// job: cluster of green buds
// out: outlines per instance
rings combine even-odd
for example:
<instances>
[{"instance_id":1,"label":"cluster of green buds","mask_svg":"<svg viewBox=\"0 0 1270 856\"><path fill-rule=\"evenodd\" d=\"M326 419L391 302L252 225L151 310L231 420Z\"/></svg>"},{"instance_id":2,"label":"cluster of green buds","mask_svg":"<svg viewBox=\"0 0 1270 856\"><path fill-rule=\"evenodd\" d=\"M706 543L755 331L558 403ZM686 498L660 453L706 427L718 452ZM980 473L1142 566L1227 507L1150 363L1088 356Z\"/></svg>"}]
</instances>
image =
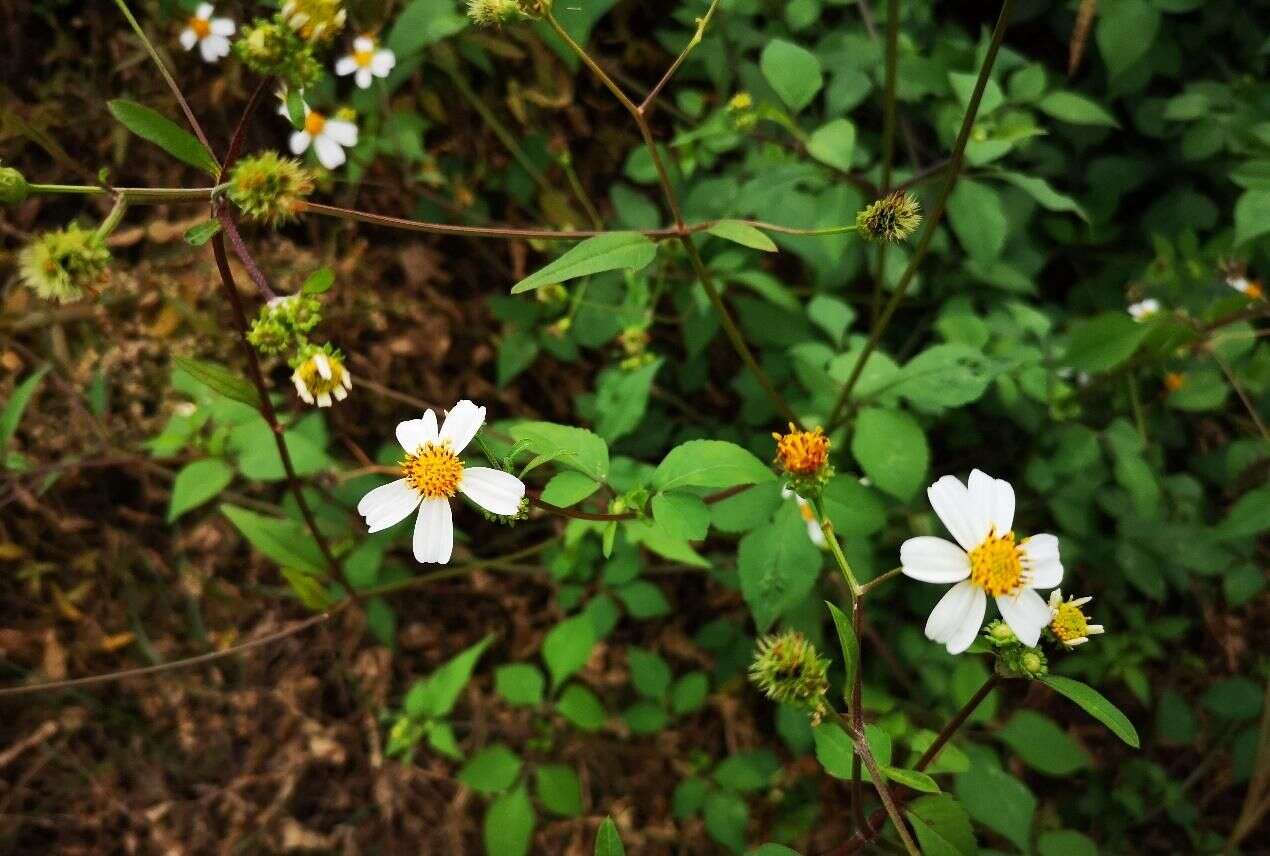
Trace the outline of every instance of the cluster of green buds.
<instances>
[{"instance_id":1,"label":"cluster of green buds","mask_svg":"<svg viewBox=\"0 0 1270 856\"><path fill-rule=\"evenodd\" d=\"M484 26L497 26L533 18L540 18L551 9L551 0L468 0L468 16L474 23Z\"/></svg>"},{"instance_id":2,"label":"cluster of green buds","mask_svg":"<svg viewBox=\"0 0 1270 856\"><path fill-rule=\"evenodd\" d=\"M913 234L921 223L920 205L916 198L905 192L897 191L875 201L857 214L856 221L857 232L864 240L873 241L898 242L905 240Z\"/></svg>"},{"instance_id":3,"label":"cluster of green buds","mask_svg":"<svg viewBox=\"0 0 1270 856\"><path fill-rule=\"evenodd\" d=\"M1007 623L1001 620L994 620L983 631L989 645L997 657L997 672L1003 676L1021 678L1030 680L1048 674L1048 661L1043 651L1038 647L1029 647L1024 645Z\"/></svg>"},{"instance_id":4,"label":"cluster of green buds","mask_svg":"<svg viewBox=\"0 0 1270 856\"><path fill-rule=\"evenodd\" d=\"M657 356L647 348L651 341L651 337L646 326L640 325L633 325L624 329L619 335L618 340L623 350L624 358L619 364L622 369L632 371L647 365L654 361Z\"/></svg>"},{"instance_id":5,"label":"cluster of green buds","mask_svg":"<svg viewBox=\"0 0 1270 856\"><path fill-rule=\"evenodd\" d=\"M7 205L15 205L24 201L27 197L29 190L29 185L22 173L15 168L0 166L0 204Z\"/></svg>"},{"instance_id":6,"label":"cluster of green buds","mask_svg":"<svg viewBox=\"0 0 1270 856\"><path fill-rule=\"evenodd\" d=\"M743 132L750 130L757 124L759 116L756 110L753 98L748 91L742 91L735 94L728 103L727 108L728 116L735 130Z\"/></svg>"},{"instance_id":7,"label":"cluster of green buds","mask_svg":"<svg viewBox=\"0 0 1270 856\"><path fill-rule=\"evenodd\" d=\"M234 49L245 64L259 75L276 77L291 89L302 90L316 82L322 76L322 66L315 56L312 45L300 36L281 14L271 19L258 19L243 28L242 37L234 43Z\"/></svg>"},{"instance_id":8,"label":"cluster of green buds","mask_svg":"<svg viewBox=\"0 0 1270 856\"><path fill-rule=\"evenodd\" d=\"M798 631L787 630L777 634L763 637L758 642L754 659L749 670L750 680L771 700L796 706L807 711L815 725L829 710L826 696L829 689L828 674L829 660L819 656L813 644Z\"/></svg>"},{"instance_id":9,"label":"cluster of green buds","mask_svg":"<svg viewBox=\"0 0 1270 856\"><path fill-rule=\"evenodd\" d=\"M228 196L247 218L271 227L296 219L298 204L311 193L314 187L313 175L297 160L283 157L272 151L265 152L241 159L234 167L230 176Z\"/></svg>"},{"instance_id":10,"label":"cluster of green buds","mask_svg":"<svg viewBox=\"0 0 1270 856\"><path fill-rule=\"evenodd\" d=\"M345 26L347 15L342 0L286 0L282 7L281 18L304 39L311 42L320 42L330 40Z\"/></svg>"},{"instance_id":11,"label":"cluster of green buds","mask_svg":"<svg viewBox=\"0 0 1270 856\"><path fill-rule=\"evenodd\" d=\"M264 355L276 356L291 350L298 350L308 343L307 335L321 322L321 307L317 298L306 294L297 294L274 298L266 303L252 323L247 339Z\"/></svg>"},{"instance_id":12,"label":"cluster of green buds","mask_svg":"<svg viewBox=\"0 0 1270 856\"><path fill-rule=\"evenodd\" d=\"M71 224L62 229L46 232L38 236L19 253L19 271L22 282L43 298L65 303L79 299L87 292L95 292L105 280L111 256L100 231Z\"/></svg>"}]
</instances>

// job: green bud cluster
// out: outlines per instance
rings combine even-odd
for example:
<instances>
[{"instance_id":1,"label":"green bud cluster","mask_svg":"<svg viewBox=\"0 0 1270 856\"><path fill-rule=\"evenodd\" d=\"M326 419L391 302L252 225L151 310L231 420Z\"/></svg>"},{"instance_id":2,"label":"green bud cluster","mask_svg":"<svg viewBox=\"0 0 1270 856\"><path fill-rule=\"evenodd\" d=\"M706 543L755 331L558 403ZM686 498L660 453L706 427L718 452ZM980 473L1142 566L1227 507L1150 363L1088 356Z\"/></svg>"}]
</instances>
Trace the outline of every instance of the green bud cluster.
<instances>
[{"instance_id":1,"label":"green bud cluster","mask_svg":"<svg viewBox=\"0 0 1270 856\"><path fill-rule=\"evenodd\" d=\"M249 342L263 354L273 356L292 350L299 352L308 344L307 334L321 322L321 307L317 298L309 295L297 294L272 299L262 307L257 317L253 320L248 336Z\"/></svg>"},{"instance_id":2,"label":"green bud cluster","mask_svg":"<svg viewBox=\"0 0 1270 856\"><path fill-rule=\"evenodd\" d=\"M550 7L550 0L468 0L468 17L477 24L484 26L497 26L529 18L541 17Z\"/></svg>"},{"instance_id":3,"label":"green bud cluster","mask_svg":"<svg viewBox=\"0 0 1270 856\"><path fill-rule=\"evenodd\" d=\"M994 620L985 627L984 636L988 644L993 648L997 659L996 668L998 674L1007 677L1021 678L1030 680L1048 674L1048 663L1045 653L1038 647L1028 647L1022 643L1009 625L1001 620Z\"/></svg>"},{"instance_id":4,"label":"green bud cluster","mask_svg":"<svg viewBox=\"0 0 1270 856\"><path fill-rule=\"evenodd\" d=\"M920 205L914 196L904 192L894 192L872 203L857 214L856 223L857 233L866 240L873 241L900 242L906 239L914 233L921 222Z\"/></svg>"},{"instance_id":5,"label":"green bud cluster","mask_svg":"<svg viewBox=\"0 0 1270 856\"><path fill-rule=\"evenodd\" d=\"M814 720L819 720L828 710L826 698L829 687L827 676L830 661L819 656L813 644L797 631L788 630L779 634L763 637L757 644L756 654L749 670L750 680L769 698L776 702L791 704L808 711Z\"/></svg>"},{"instance_id":6,"label":"green bud cluster","mask_svg":"<svg viewBox=\"0 0 1270 856\"><path fill-rule=\"evenodd\" d=\"M19 271L22 282L42 297L64 303L81 298L86 291L94 291L104 280L111 257L103 239L96 231L71 224L63 229L47 232L38 236L19 253Z\"/></svg>"},{"instance_id":7,"label":"green bud cluster","mask_svg":"<svg viewBox=\"0 0 1270 856\"><path fill-rule=\"evenodd\" d=\"M282 157L270 150L259 154L244 158L235 165L231 173L228 196L247 218L272 227L296 219L297 204L313 191L314 179L298 160Z\"/></svg>"},{"instance_id":8,"label":"green bud cluster","mask_svg":"<svg viewBox=\"0 0 1270 856\"><path fill-rule=\"evenodd\" d=\"M301 90L316 82L322 74L322 68L313 51L312 45L305 41L280 14L271 20L258 19L243 28L242 36L234 44L234 50L247 66L262 76L275 76L288 87Z\"/></svg>"},{"instance_id":9,"label":"green bud cluster","mask_svg":"<svg viewBox=\"0 0 1270 856\"><path fill-rule=\"evenodd\" d=\"M519 507L516 513L511 515L501 515L495 514L479 506L475 506L483 517L490 522L513 526L518 522L529 518L530 504L528 497L522 497Z\"/></svg>"},{"instance_id":10,"label":"green bud cluster","mask_svg":"<svg viewBox=\"0 0 1270 856\"><path fill-rule=\"evenodd\" d=\"M755 109L753 98L748 91L741 91L732 97L728 103L727 108L728 116L734 128L738 131L747 131L751 129L757 124L759 116Z\"/></svg>"},{"instance_id":11,"label":"green bud cluster","mask_svg":"<svg viewBox=\"0 0 1270 856\"><path fill-rule=\"evenodd\" d=\"M11 205L20 203L26 199L30 188L25 178L18 170L11 167L0 167L0 204Z\"/></svg>"}]
</instances>

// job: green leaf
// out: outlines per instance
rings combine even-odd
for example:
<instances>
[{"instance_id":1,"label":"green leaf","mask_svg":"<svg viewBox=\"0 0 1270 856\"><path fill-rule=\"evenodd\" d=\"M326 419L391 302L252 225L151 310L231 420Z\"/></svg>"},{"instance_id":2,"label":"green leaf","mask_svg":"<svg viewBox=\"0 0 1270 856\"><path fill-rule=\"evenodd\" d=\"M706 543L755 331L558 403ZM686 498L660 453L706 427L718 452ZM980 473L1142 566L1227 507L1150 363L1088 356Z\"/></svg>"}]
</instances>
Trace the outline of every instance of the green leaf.
<instances>
[{"instance_id":1,"label":"green leaf","mask_svg":"<svg viewBox=\"0 0 1270 856\"><path fill-rule=\"evenodd\" d=\"M1029 789L1017 779L992 764L976 762L968 772L956 776L956 795L972 818L1005 837L1021 850L1027 853L1031 829L1037 803Z\"/></svg>"},{"instance_id":2,"label":"green leaf","mask_svg":"<svg viewBox=\"0 0 1270 856\"><path fill-rule=\"evenodd\" d=\"M483 836L486 853L498 856L525 856L529 851L536 822L536 816L525 785L523 784L503 795L489 805L483 824Z\"/></svg>"},{"instance_id":3,"label":"green leaf","mask_svg":"<svg viewBox=\"0 0 1270 856\"><path fill-rule=\"evenodd\" d=\"M52 367L47 365L35 371L16 387L0 412L0 461L3 461L6 449L16 432L23 415L44 377Z\"/></svg>"},{"instance_id":4,"label":"green leaf","mask_svg":"<svg viewBox=\"0 0 1270 856\"><path fill-rule=\"evenodd\" d=\"M302 285L301 292L306 295L315 295L324 293L330 289L335 280L335 272L329 267L322 267L310 274Z\"/></svg>"},{"instance_id":5,"label":"green leaf","mask_svg":"<svg viewBox=\"0 0 1270 856\"><path fill-rule=\"evenodd\" d=\"M638 580L622 586L615 591L631 617L642 620L670 615L671 608L660 588L654 583L644 580Z\"/></svg>"},{"instance_id":6,"label":"green leaf","mask_svg":"<svg viewBox=\"0 0 1270 856\"><path fill-rule=\"evenodd\" d=\"M594 856L625 856L625 850L615 823L611 817L606 817L598 829L594 849Z\"/></svg>"},{"instance_id":7,"label":"green leaf","mask_svg":"<svg viewBox=\"0 0 1270 856\"><path fill-rule=\"evenodd\" d=\"M930 452L923 429L912 417L901 411L878 408L865 408L858 416L851 444L852 453L864 471L877 487L905 501L912 499L925 483L930 459Z\"/></svg>"},{"instance_id":8,"label":"green leaf","mask_svg":"<svg viewBox=\"0 0 1270 856\"><path fill-rule=\"evenodd\" d=\"M854 747L851 738L837 722L825 721L813 729L816 758L827 773L836 778L847 780L852 779L852 767L854 755Z\"/></svg>"},{"instance_id":9,"label":"green leaf","mask_svg":"<svg viewBox=\"0 0 1270 856\"><path fill-rule=\"evenodd\" d=\"M652 498L651 506L655 522L674 538L689 541L699 541L704 539L708 532L710 517L710 509L698 496L685 493L658 493Z\"/></svg>"},{"instance_id":10,"label":"green leaf","mask_svg":"<svg viewBox=\"0 0 1270 856\"><path fill-rule=\"evenodd\" d=\"M234 476L234 469L221 458L206 458L189 463L180 470L174 479L167 517L169 524L186 512L212 499L231 483Z\"/></svg>"},{"instance_id":11,"label":"green leaf","mask_svg":"<svg viewBox=\"0 0 1270 856\"><path fill-rule=\"evenodd\" d=\"M776 480L772 470L746 449L730 442L715 440L694 440L679 445L667 454L652 475L651 485L655 490L664 491L687 488L726 488L746 484L755 484Z\"/></svg>"},{"instance_id":12,"label":"green leaf","mask_svg":"<svg viewBox=\"0 0 1270 856\"><path fill-rule=\"evenodd\" d=\"M716 783L727 789L744 793L759 791L767 787L779 769L779 763L771 750L762 749L736 753L723 760L715 769L712 776Z\"/></svg>"},{"instance_id":13,"label":"green leaf","mask_svg":"<svg viewBox=\"0 0 1270 856\"><path fill-rule=\"evenodd\" d=\"M790 848L783 845L772 843L766 843L757 848L747 851L746 856L801 856L798 852Z\"/></svg>"},{"instance_id":14,"label":"green leaf","mask_svg":"<svg viewBox=\"0 0 1270 856\"><path fill-rule=\"evenodd\" d=\"M213 237L221 231L221 225L218 219L209 219L186 230L183 236L185 241L192 246L197 247L203 246Z\"/></svg>"},{"instance_id":15,"label":"green leaf","mask_svg":"<svg viewBox=\"0 0 1270 856\"><path fill-rule=\"evenodd\" d=\"M676 680L670 691L671 705L672 712L678 716L693 712L701 708L709 692L709 679L704 672L695 671L685 674Z\"/></svg>"},{"instance_id":16,"label":"green leaf","mask_svg":"<svg viewBox=\"0 0 1270 856\"><path fill-rule=\"evenodd\" d=\"M495 635L490 634L454 657L426 678L415 683L407 694L404 704L407 713L417 718L444 716L452 710L463 688L467 684L480 657L493 640Z\"/></svg>"},{"instance_id":17,"label":"green leaf","mask_svg":"<svg viewBox=\"0 0 1270 856\"><path fill-rule=\"evenodd\" d=\"M221 504L220 509L240 532L256 549L283 567L291 568L319 577L325 577L327 570L325 560L308 530L301 524L293 520L265 516L252 511L229 504Z\"/></svg>"},{"instance_id":18,"label":"green leaf","mask_svg":"<svg viewBox=\"0 0 1270 856\"><path fill-rule=\"evenodd\" d=\"M892 781L920 792L932 794L939 793L939 786L932 777L923 772L891 766L885 766L881 768L884 776Z\"/></svg>"},{"instance_id":19,"label":"green leaf","mask_svg":"<svg viewBox=\"0 0 1270 856\"><path fill-rule=\"evenodd\" d=\"M1021 710L997 733L997 737L1007 744L1026 764L1043 773L1055 776L1065 776L1090 765L1086 751L1051 720L1041 714L1028 710Z\"/></svg>"},{"instance_id":20,"label":"green leaf","mask_svg":"<svg viewBox=\"0 0 1270 856\"><path fill-rule=\"evenodd\" d=\"M792 112L798 113L812 101L823 86L823 76L821 64L815 55L803 47L781 39L774 39L765 46L760 59L760 68L767 82Z\"/></svg>"},{"instance_id":21,"label":"green leaf","mask_svg":"<svg viewBox=\"0 0 1270 856\"><path fill-rule=\"evenodd\" d=\"M507 789L517 780L522 764L522 759L503 744L495 744L485 748L475 755L459 770L457 777L461 782L483 794L493 794Z\"/></svg>"},{"instance_id":22,"label":"green leaf","mask_svg":"<svg viewBox=\"0 0 1270 856\"><path fill-rule=\"evenodd\" d=\"M925 856L974 856L978 849L972 826L967 812L952 795L942 794L918 798L907 805L906 811L917 837L921 850Z\"/></svg>"},{"instance_id":23,"label":"green leaf","mask_svg":"<svg viewBox=\"0 0 1270 856\"><path fill-rule=\"evenodd\" d=\"M741 221L728 219L720 221L706 230L710 234L746 247L766 252L778 252L778 247L769 236L755 227Z\"/></svg>"},{"instance_id":24,"label":"green leaf","mask_svg":"<svg viewBox=\"0 0 1270 856\"><path fill-rule=\"evenodd\" d=\"M589 476L597 482L607 481L609 466L609 452L607 443L597 435L585 429L545 422L521 422L511 427L510 432L515 441L525 443L528 450L537 455L544 455Z\"/></svg>"},{"instance_id":25,"label":"green leaf","mask_svg":"<svg viewBox=\"0 0 1270 856\"><path fill-rule=\"evenodd\" d=\"M107 106L114 118L136 135L158 146L181 161L215 176L219 174L220 168L212 154L196 138L162 115L143 105L122 98L107 102Z\"/></svg>"},{"instance_id":26,"label":"green leaf","mask_svg":"<svg viewBox=\"0 0 1270 856\"><path fill-rule=\"evenodd\" d=\"M595 406L596 412L595 431L608 442L612 442L635 431L645 414L654 379L663 364L663 359L657 359L650 363L632 370L616 367L604 370L597 381Z\"/></svg>"},{"instance_id":27,"label":"green leaf","mask_svg":"<svg viewBox=\"0 0 1270 856\"><path fill-rule=\"evenodd\" d=\"M844 661L845 673L843 684L845 697L850 694L859 665L859 645L850 618L832 603L825 601L834 622Z\"/></svg>"},{"instance_id":28,"label":"green leaf","mask_svg":"<svg viewBox=\"0 0 1270 856\"><path fill-rule=\"evenodd\" d=\"M323 611L329 608L334 602L325 585L320 578L303 571L288 567L282 567L281 573L298 599L308 608L315 611Z\"/></svg>"},{"instance_id":29,"label":"green leaf","mask_svg":"<svg viewBox=\"0 0 1270 856\"><path fill-rule=\"evenodd\" d=\"M1076 680L1056 675L1047 675L1038 679L1074 702L1096 719L1104 724L1118 737L1127 744L1135 748L1141 747L1139 737L1132 723L1117 707L1093 688Z\"/></svg>"},{"instance_id":30,"label":"green leaf","mask_svg":"<svg viewBox=\"0 0 1270 856\"><path fill-rule=\"evenodd\" d=\"M853 536L867 536L883 528L887 519L886 507L875 490L860 483L858 478L843 474L832 477L823 490L821 504L837 532L849 538Z\"/></svg>"},{"instance_id":31,"label":"green leaf","mask_svg":"<svg viewBox=\"0 0 1270 856\"><path fill-rule=\"evenodd\" d=\"M1014 172L1002 171L993 176L1011 183L1027 193L1044 208L1051 211L1074 213L1088 223L1089 217L1079 203L1071 197L1054 190L1045 179Z\"/></svg>"},{"instance_id":32,"label":"green leaf","mask_svg":"<svg viewBox=\"0 0 1270 856\"><path fill-rule=\"evenodd\" d=\"M198 381L216 393L259 410L260 403L256 388L246 379L218 363L181 356L177 356L173 358L176 365Z\"/></svg>"},{"instance_id":33,"label":"green leaf","mask_svg":"<svg viewBox=\"0 0 1270 856\"><path fill-rule=\"evenodd\" d=\"M666 727L669 721L668 713L662 705L656 702L645 700L640 700L622 712L623 719L629 729L635 734L646 735L654 734Z\"/></svg>"},{"instance_id":34,"label":"green leaf","mask_svg":"<svg viewBox=\"0 0 1270 856\"><path fill-rule=\"evenodd\" d=\"M796 506L789 502L777 515L774 522L755 529L742 538L738 547L737 564L742 595L750 609L759 632L766 632L781 614L797 605L813 588L821 567L821 553L808 538L805 524Z\"/></svg>"},{"instance_id":35,"label":"green leaf","mask_svg":"<svg viewBox=\"0 0 1270 856\"><path fill-rule=\"evenodd\" d=\"M1037 841L1037 853L1041 856L1099 856L1098 847L1092 839L1078 832L1070 830L1053 830L1041 834Z\"/></svg>"},{"instance_id":36,"label":"green leaf","mask_svg":"<svg viewBox=\"0 0 1270 856\"><path fill-rule=\"evenodd\" d=\"M573 725L585 731L593 732L602 727L607 717L604 707L593 692L580 684L574 683L565 688L556 704L556 710Z\"/></svg>"},{"instance_id":37,"label":"green leaf","mask_svg":"<svg viewBox=\"0 0 1270 856\"><path fill-rule=\"evenodd\" d=\"M653 699L660 699L668 692L672 678L671 669L662 657L646 649L631 645L627 653L631 682L638 693Z\"/></svg>"},{"instance_id":38,"label":"green leaf","mask_svg":"<svg viewBox=\"0 0 1270 856\"><path fill-rule=\"evenodd\" d=\"M651 263L656 254L656 246L647 236L634 232L611 232L584 240L544 267L515 284L511 290L512 294L522 293L548 284L559 283L575 278L618 269L638 270Z\"/></svg>"},{"instance_id":39,"label":"green leaf","mask_svg":"<svg viewBox=\"0 0 1270 856\"><path fill-rule=\"evenodd\" d=\"M744 848L745 831L749 818L748 805L741 796L727 791L716 791L707 796L703 811L703 817L707 831L714 840L736 853L740 853Z\"/></svg>"},{"instance_id":40,"label":"green leaf","mask_svg":"<svg viewBox=\"0 0 1270 856\"><path fill-rule=\"evenodd\" d=\"M1126 312L1107 312L1089 319L1077 322L1070 332L1067 349L1065 363L1073 369L1089 372L1103 372L1118 366L1132 357L1150 329L1150 325L1134 321Z\"/></svg>"},{"instance_id":41,"label":"green leaf","mask_svg":"<svg viewBox=\"0 0 1270 856\"><path fill-rule=\"evenodd\" d=\"M550 479L544 487L540 497L543 502L562 508L571 507L599 490L600 484L585 474L572 470L567 470L558 473Z\"/></svg>"},{"instance_id":42,"label":"green leaf","mask_svg":"<svg viewBox=\"0 0 1270 856\"><path fill-rule=\"evenodd\" d=\"M559 764L540 765L536 771L536 787L538 798L546 809L558 815L569 817L579 817L583 811L581 787L577 774L567 766Z\"/></svg>"},{"instance_id":43,"label":"green leaf","mask_svg":"<svg viewBox=\"0 0 1270 856\"><path fill-rule=\"evenodd\" d=\"M495 690L510 704L524 706L535 706L541 703L544 697L545 679L540 670L535 665L524 663L502 665L495 672Z\"/></svg>"},{"instance_id":44,"label":"green leaf","mask_svg":"<svg viewBox=\"0 0 1270 856\"><path fill-rule=\"evenodd\" d=\"M990 264L999 257L1004 246L1009 228L1007 217L1000 195L989 186L967 179L961 179L948 200L947 211L951 227L965 251L977 262L984 265Z\"/></svg>"},{"instance_id":45,"label":"green leaf","mask_svg":"<svg viewBox=\"0 0 1270 856\"><path fill-rule=\"evenodd\" d=\"M927 408L963 406L979 399L998 372L994 363L980 351L965 344L936 344L913 358L901 369L894 390L920 407Z\"/></svg>"},{"instance_id":46,"label":"green leaf","mask_svg":"<svg viewBox=\"0 0 1270 856\"><path fill-rule=\"evenodd\" d=\"M547 665L553 687L559 686L563 681L581 668L586 662L596 641L594 625L589 615L581 614L564 620L547 633L542 646L542 655Z\"/></svg>"},{"instance_id":47,"label":"green leaf","mask_svg":"<svg viewBox=\"0 0 1270 856\"><path fill-rule=\"evenodd\" d=\"M950 85L963 111L969 108L978 79L978 73L960 72L949 72L948 77ZM990 77L986 83L978 110L977 117L986 117L994 111L1004 103L1005 97L999 84Z\"/></svg>"},{"instance_id":48,"label":"green leaf","mask_svg":"<svg viewBox=\"0 0 1270 856\"><path fill-rule=\"evenodd\" d=\"M1270 189L1252 189L1244 192L1237 201L1234 212L1235 228L1235 244L1240 245L1259 237L1270 231Z\"/></svg>"},{"instance_id":49,"label":"green leaf","mask_svg":"<svg viewBox=\"0 0 1270 856\"><path fill-rule=\"evenodd\" d=\"M412 0L398 15L385 43L400 59L429 45L437 42L464 29L468 23L468 17L457 12L455 3L450 0Z\"/></svg>"},{"instance_id":50,"label":"green leaf","mask_svg":"<svg viewBox=\"0 0 1270 856\"><path fill-rule=\"evenodd\" d=\"M1095 39L1110 76L1114 78L1125 73L1149 51L1158 33L1160 22L1160 12L1145 0L1118 0L1099 8Z\"/></svg>"},{"instance_id":51,"label":"green leaf","mask_svg":"<svg viewBox=\"0 0 1270 856\"><path fill-rule=\"evenodd\" d=\"M1038 102L1037 107L1043 112L1057 119L1071 124L1099 126L1117 128L1120 124L1105 108L1084 96L1065 91L1056 91L1048 94Z\"/></svg>"},{"instance_id":52,"label":"green leaf","mask_svg":"<svg viewBox=\"0 0 1270 856\"><path fill-rule=\"evenodd\" d=\"M807 152L818 160L843 172L851 172L856 135L855 126L846 119L840 118L831 121L817 129L809 138L807 144Z\"/></svg>"}]
</instances>

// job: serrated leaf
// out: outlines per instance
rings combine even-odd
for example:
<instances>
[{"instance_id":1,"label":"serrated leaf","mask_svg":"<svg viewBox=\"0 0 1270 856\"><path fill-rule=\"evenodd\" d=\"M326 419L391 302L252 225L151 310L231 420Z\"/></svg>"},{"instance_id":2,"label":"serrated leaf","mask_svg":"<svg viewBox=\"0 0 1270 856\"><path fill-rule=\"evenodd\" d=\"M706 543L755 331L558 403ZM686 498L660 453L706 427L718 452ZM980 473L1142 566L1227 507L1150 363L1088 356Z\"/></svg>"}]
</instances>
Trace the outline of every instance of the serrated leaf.
<instances>
[{"instance_id":1,"label":"serrated leaf","mask_svg":"<svg viewBox=\"0 0 1270 856\"><path fill-rule=\"evenodd\" d=\"M552 262L514 285L510 293L518 294L552 283L559 283L575 278L618 269L638 270L651 263L656 254L656 245L647 237L637 232L612 232L589 238L576 245Z\"/></svg>"},{"instance_id":2,"label":"serrated leaf","mask_svg":"<svg viewBox=\"0 0 1270 856\"><path fill-rule=\"evenodd\" d=\"M940 792L939 786L932 777L920 771L886 766L881 768L885 777L895 782L920 792L932 794Z\"/></svg>"},{"instance_id":3,"label":"serrated leaf","mask_svg":"<svg viewBox=\"0 0 1270 856\"><path fill-rule=\"evenodd\" d=\"M573 470L567 470L558 473L550 479L544 487L540 497L543 502L562 508L567 508L580 502L597 491L601 485L587 475Z\"/></svg>"},{"instance_id":4,"label":"serrated leaf","mask_svg":"<svg viewBox=\"0 0 1270 856\"><path fill-rule=\"evenodd\" d=\"M1064 364L1081 371L1094 372L1106 371L1127 361L1135 352L1149 331L1150 325L1133 320L1126 312L1108 312L1079 322L1073 326L1069 338Z\"/></svg>"},{"instance_id":5,"label":"serrated leaf","mask_svg":"<svg viewBox=\"0 0 1270 856\"><path fill-rule=\"evenodd\" d=\"M196 138L165 117L148 107L125 99L118 99L108 102L107 106L114 118L136 135L158 146L181 161L215 176L219 174L220 168L215 158Z\"/></svg>"},{"instance_id":6,"label":"serrated leaf","mask_svg":"<svg viewBox=\"0 0 1270 856\"><path fill-rule=\"evenodd\" d=\"M721 220L706 231L710 234L746 247L766 252L778 252L778 247L770 237L756 227L738 220Z\"/></svg>"},{"instance_id":7,"label":"serrated leaf","mask_svg":"<svg viewBox=\"0 0 1270 856\"><path fill-rule=\"evenodd\" d=\"M585 429L545 422L521 422L511 427L510 432L514 439L525 444L527 450L539 456L546 456L587 475L597 482L606 482L609 469L609 451L607 443L599 436Z\"/></svg>"},{"instance_id":8,"label":"serrated leaf","mask_svg":"<svg viewBox=\"0 0 1270 856\"><path fill-rule=\"evenodd\" d=\"M743 537L738 547L737 566L742 594L752 613L759 633L767 631L780 615L797 605L813 588L821 567L821 552L808 539L805 523L794 503L787 503L777 515L774 522L758 528Z\"/></svg>"},{"instance_id":9,"label":"serrated leaf","mask_svg":"<svg viewBox=\"0 0 1270 856\"><path fill-rule=\"evenodd\" d=\"M745 484L756 484L776 479L774 473L749 451L733 443L715 440L693 440L677 446L666 455L653 474L650 485L659 491L689 488L725 488Z\"/></svg>"},{"instance_id":10,"label":"serrated leaf","mask_svg":"<svg viewBox=\"0 0 1270 856\"><path fill-rule=\"evenodd\" d=\"M1140 748L1140 740L1137 732L1131 721L1112 703L1093 688L1079 681L1056 675L1047 675L1038 679L1075 703L1096 719L1105 725L1118 737L1127 744L1135 748Z\"/></svg>"},{"instance_id":11,"label":"serrated leaf","mask_svg":"<svg viewBox=\"0 0 1270 856\"><path fill-rule=\"evenodd\" d=\"M879 488L905 501L910 500L925 483L930 460L929 446L921 426L910 416L902 411L878 408L865 408L858 416L851 444L852 453L864 471Z\"/></svg>"},{"instance_id":12,"label":"serrated leaf","mask_svg":"<svg viewBox=\"0 0 1270 856\"><path fill-rule=\"evenodd\" d=\"M525 785L521 785L501 796L491 803L484 819L483 834L486 853L502 856L525 856L529 851L536 822L536 816Z\"/></svg>"},{"instance_id":13,"label":"serrated leaf","mask_svg":"<svg viewBox=\"0 0 1270 856\"><path fill-rule=\"evenodd\" d=\"M176 365L211 390L223 396L240 402L259 410L260 403L256 388L249 381L226 367L214 362L179 356L173 358Z\"/></svg>"},{"instance_id":14,"label":"serrated leaf","mask_svg":"<svg viewBox=\"0 0 1270 856\"><path fill-rule=\"evenodd\" d=\"M564 620L547 633L542 645L542 656L547 665L553 687L558 687L563 681L581 668L586 662L596 641L595 626L588 614L580 614Z\"/></svg>"}]
</instances>

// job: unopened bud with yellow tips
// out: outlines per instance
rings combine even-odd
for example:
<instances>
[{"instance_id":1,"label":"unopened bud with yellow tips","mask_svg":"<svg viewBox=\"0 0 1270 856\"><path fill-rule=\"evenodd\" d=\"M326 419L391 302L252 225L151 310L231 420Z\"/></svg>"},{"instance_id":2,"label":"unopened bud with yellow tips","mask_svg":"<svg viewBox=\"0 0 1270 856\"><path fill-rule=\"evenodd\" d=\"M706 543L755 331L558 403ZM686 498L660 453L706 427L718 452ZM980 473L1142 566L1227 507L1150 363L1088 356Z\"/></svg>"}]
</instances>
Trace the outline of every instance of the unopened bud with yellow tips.
<instances>
[{"instance_id":1,"label":"unopened bud with yellow tips","mask_svg":"<svg viewBox=\"0 0 1270 856\"><path fill-rule=\"evenodd\" d=\"M334 401L340 401L346 398L352 387L352 378L345 366L342 353L328 343L321 346L309 345L302 348L293 364L295 368L292 377L297 393L304 402L323 408L330 407Z\"/></svg>"}]
</instances>

